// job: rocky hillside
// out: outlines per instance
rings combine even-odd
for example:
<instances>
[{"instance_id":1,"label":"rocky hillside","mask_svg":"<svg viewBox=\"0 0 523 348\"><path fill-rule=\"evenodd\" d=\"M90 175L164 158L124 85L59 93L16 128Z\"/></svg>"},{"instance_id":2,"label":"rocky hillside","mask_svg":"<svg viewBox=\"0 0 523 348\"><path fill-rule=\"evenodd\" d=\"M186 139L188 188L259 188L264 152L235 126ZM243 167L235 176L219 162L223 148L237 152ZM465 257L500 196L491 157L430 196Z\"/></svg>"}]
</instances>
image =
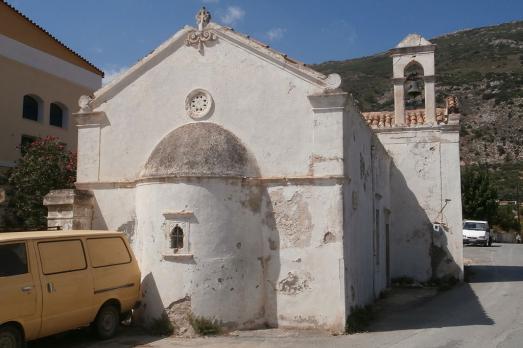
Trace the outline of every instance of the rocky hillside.
<instances>
[{"instance_id":1,"label":"rocky hillside","mask_svg":"<svg viewBox=\"0 0 523 348\"><path fill-rule=\"evenodd\" d=\"M461 129L461 154L463 163L486 163L498 168L507 162L512 166L523 159L523 20L494 26L461 31L434 38L429 41L437 45L436 58L437 104L442 107L445 95L456 95L460 99L462 116ZM329 61L313 67L325 73L338 72L343 78L344 89L352 93L359 102L362 111L393 110L392 85L390 79L392 75L391 59L387 53L381 53L373 56L343 61Z\"/></svg>"}]
</instances>

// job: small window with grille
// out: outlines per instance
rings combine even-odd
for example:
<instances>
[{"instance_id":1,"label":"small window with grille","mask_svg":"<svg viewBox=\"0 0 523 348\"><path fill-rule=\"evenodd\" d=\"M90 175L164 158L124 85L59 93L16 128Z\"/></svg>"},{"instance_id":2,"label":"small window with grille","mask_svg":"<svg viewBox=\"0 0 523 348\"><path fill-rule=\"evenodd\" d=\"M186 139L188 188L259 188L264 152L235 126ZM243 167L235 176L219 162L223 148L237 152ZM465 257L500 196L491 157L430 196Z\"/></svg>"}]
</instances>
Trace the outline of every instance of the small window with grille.
<instances>
[{"instance_id":1,"label":"small window with grille","mask_svg":"<svg viewBox=\"0 0 523 348\"><path fill-rule=\"evenodd\" d=\"M174 249L175 251L183 249L184 245L184 233L182 228L181 228L177 223L173 229L172 229L170 237L170 245L171 249Z\"/></svg>"},{"instance_id":2,"label":"small window with grille","mask_svg":"<svg viewBox=\"0 0 523 348\"><path fill-rule=\"evenodd\" d=\"M181 211L166 211L162 213L165 219L161 228L162 232L165 237L163 247L162 255L163 259L172 261L185 260L193 257L191 248L191 226L190 222L194 217L193 213L188 211L183 210Z\"/></svg>"}]
</instances>

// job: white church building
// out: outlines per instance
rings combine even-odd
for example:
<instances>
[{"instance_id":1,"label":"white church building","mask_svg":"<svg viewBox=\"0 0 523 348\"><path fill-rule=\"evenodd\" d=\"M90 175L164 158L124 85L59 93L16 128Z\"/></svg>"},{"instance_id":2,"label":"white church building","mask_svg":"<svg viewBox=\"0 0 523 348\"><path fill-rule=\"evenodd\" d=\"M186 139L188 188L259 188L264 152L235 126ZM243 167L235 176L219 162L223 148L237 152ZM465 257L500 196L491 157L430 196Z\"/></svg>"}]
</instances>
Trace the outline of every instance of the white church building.
<instances>
[{"instance_id":1,"label":"white church building","mask_svg":"<svg viewBox=\"0 0 523 348\"><path fill-rule=\"evenodd\" d=\"M451 276L461 279L463 269L462 252L458 108L436 109L434 98L434 45L419 36L409 36L391 51L394 67L395 111L361 114L349 93L340 89L341 79L336 73L326 76L230 28L210 22L210 14L203 8L197 15L198 28L185 27L117 79L80 102L81 110L74 116L78 129L78 166L77 191L53 191L44 200L49 209L49 225L70 228L123 230L129 237L143 274L142 319L146 322L182 305L194 315L217 320L229 328L284 327L321 328L341 333L352 308L370 303L397 277L410 277L420 281ZM423 84L424 109L412 109L405 96ZM405 74L415 67L415 76Z\"/></svg>"}]
</instances>

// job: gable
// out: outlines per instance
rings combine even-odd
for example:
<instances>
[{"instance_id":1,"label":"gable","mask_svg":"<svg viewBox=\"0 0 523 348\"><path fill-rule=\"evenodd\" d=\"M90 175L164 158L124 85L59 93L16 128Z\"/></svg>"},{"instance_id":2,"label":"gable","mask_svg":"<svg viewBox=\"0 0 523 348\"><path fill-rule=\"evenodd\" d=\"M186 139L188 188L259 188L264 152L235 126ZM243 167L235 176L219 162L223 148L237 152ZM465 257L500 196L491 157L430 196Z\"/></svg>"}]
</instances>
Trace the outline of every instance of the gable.
<instances>
[{"instance_id":1,"label":"gable","mask_svg":"<svg viewBox=\"0 0 523 348\"><path fill-rule=\"evenodd\" d=\"M265 59L261 59L238 44L218 38L216 44L204 48L202 55L196 47L188 46L182 41L167 50L164 57L136 76L128 75L129 81L118 81L124 86L106 90L112 94L107 100L95 99L100 104L95 110L105 112L109 125L101 130L102 144L100 163L101 177L111 179L122 177L131 178L136 177L159 142L175 129L194 122L213 122L238 137L252 153L268 176L282 172L294 175L307 172L310 153L310 149L303 145L312 143L313 111L308 95L322 93L323 88L299 75L291 73L285 68ZM186 109L187 101L192 92L201 89L207 91L213 99L213 112L201 118L191 118ZM134 69L144 69L143 65Z\"/></svg>"},{"instance_id":2,"label":"gable","mask_svg":"<svg viewBox=\"0 0 523 348\"><path fill-rule=\"evenodd\" d=\"M240 48L254 56L286 71L290 74L302 79L321 90L337 90L341 84L341 77L337 74L324 75L289 57L272 49L268 46L245 35L237 33L231 28L226 27L210 22L203 31L187 26L182 29L152 52L137 63L121 76L95 93L95 98L90 103L90 108L94 108L109 100L155 66L159 64L176 51L185 46L192 46L191 39L203 33L215 39L202 42L195 41L202 53L207 49L212 50L220 41L227 42Z\"/></svg>"}]
</instances>

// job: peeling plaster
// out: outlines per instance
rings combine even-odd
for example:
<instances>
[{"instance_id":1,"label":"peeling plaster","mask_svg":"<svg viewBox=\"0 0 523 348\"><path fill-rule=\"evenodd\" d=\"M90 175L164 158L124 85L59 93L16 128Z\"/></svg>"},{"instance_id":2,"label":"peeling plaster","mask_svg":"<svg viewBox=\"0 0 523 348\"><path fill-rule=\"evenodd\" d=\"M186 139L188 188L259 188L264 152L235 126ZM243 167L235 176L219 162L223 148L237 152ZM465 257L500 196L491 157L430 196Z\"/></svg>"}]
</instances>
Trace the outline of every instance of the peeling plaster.
<instances>
[{"instance_id":1,"label":"peeling plaster","mask_svg":"<svg viewBox=\"0 0 523 348\"><path fill-rule=\"evenodd\" d=\"M323 243L325 244L332 243L336 241L336 238L334 234L330 232L326 232L323 238Z\"/></svg>"},{"instance_id":2,"label":"peeling plaster","mask_svg":"<svg viewBox=\"0 0 523 348\"><path fill-rule=\"evenodd\" d=\"M190 319L192 314L191 297L186 295L185 297L173 302L166 308L166 312L169 319L173 325L174 329L173 335L178 336L191 337L195 335L194 329L190 323Z\"/></svg>"},{"instance_id":3,"label":"peeling plaster","mask_svg":"<svg viewBox=\"0 0 523 348\"><path fill-rule=\"evenodd\" d=\"M258 213L261 207L263 195L265 188L262 186L250 186L247 194L242 195L241 203L243 207L249 208L253 213Z\"/></svg>"},{"instance_id":4,"label":"peeling plaster","mask_svg":"<svg viewBox=\"0 0 523 348\"><path fill-rule=\"evenodd\" d=\"M312 219L308 203L301 191L295 191L293 195L287 199L284 194L283 189L279 189L270 193L274 215L276 228L280 234L280 248L299 247L305 247L310 245L312 230Z\"/></svg>"},{"instance_id":5,"label":"peeling plaster","mask_svg":"<svg viewBox=\"0 0 523 348\"><path fill-rule=\"evenodd\" d=\"M296 295L310 288L310 283L312 279L309 273L305 273L303 276L299 276L295 273L289 272L286 278L282 279L278 284L278 291L288 295Z\"/></svg>"}]
</instances>

